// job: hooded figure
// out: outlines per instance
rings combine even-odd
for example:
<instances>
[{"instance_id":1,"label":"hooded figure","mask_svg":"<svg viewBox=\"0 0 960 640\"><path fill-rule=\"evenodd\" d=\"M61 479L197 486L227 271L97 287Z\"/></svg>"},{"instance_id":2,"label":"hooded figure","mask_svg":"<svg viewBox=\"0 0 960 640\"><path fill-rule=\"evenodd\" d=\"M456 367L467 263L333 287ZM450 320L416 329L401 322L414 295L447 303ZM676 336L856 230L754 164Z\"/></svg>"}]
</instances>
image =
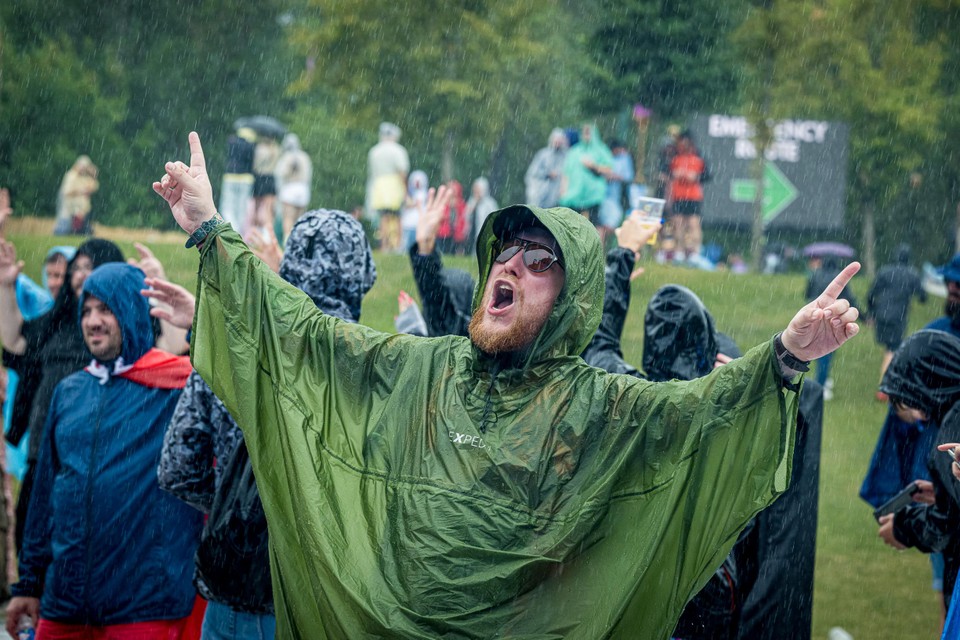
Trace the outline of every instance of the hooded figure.
<instances>
[{"instance_id":1,"label":"hooded figure","mask_svg":"<svg viewBox=\"0 0 960 640\"><path fill-rule=\"evenodd\" d=\"M128 264L108 264L95 270L85 281L78 311L74 310L74 323L81 319L86 343L97 345L97 351L120 335L119 353L103 354L86 368L65 378L56 388L45 425L19 567L20 581L11 587L14 596L39 598L42 619L70 627L98 627L152 621L177 621L192 612L195 594L190 581L193 555L201 525L201 515L158 489L155 476L163 435L190 369L188 360L153 349L153 333L148 302L139 292L144 288L144 272Z\"/></svg>"},{"instance_id":2,"label":"hooded figure","mask_svg":"<svg viewBox=\"0 0 960 640\"><path fill-rule=\"evenodd\" d=\"M166 434L158 472L160 487L210 516L197 551L195 583L200 594L210 602L206 615L217 620L217 605L262 616L264 625L274 625L266 521L242 434L224 405L197 373L192 372ZM359 321L359 300L372 286L376 276L371 251L360 223L342 211L316 210L302 216L292 230L280 270L289 283L306 292L322 311L349 322Z\"/></svg>"},{"instance_id":3,"label":"hooded figure","mask_svg":"<svg viewBox=\"0 0 960 640\"><path fill-rule=\"evenodd\" d=\"M301 147L299 137L293 133L286 133L282 143L282 154L279 159L275 170L278 192L278 197L283 210L283 231L285 240L289 235L294 223L305 212L310 200L310 186L312 181L313 169L311 158Z\"/></svg>"},{"instance_id":4,"label":"hooded figure","mask_svg":"<svg viewBox=\"0 0 960 640\"><path fill-rule=\"evenodd\" d=\"M540 207L555 207L558 203L564 163L569 145L565 132L559 128L555 128L550 133L547 146L539 150L534 157L525 174L526 200L528 204Z\"/></svg>"},{"instance_id":5,"label":"hooded figure","mask_svg":"<svg viewBox=\"0 0 960 640\"><path fill-rule=\"evenodd\" d=\"M465 337L420 338L385 334L320 313L309 298L271 273L225 224L215 228L202 246L193 364L224 402L244 432L268 521L279 638L391 637L665 637L688 599L705 584L732 546L740 529L789 485L796 395L784 386L771 341L706 377L691 382L653 383L604 373L578 358L599 324L603 300L600 242L586 219L570 210L514 206L491 214L477 242L480 279L473 301L478 308L504 237L534 223L548 230L562 256L563 283L541 330L527 347L509 357L486 354ZM752 482L741 482L747 468Z\"/></svg>"},{"instance_id":6,"label":"hooded figure","mask_svg":"<svg viewBox=\"0 0 960 640\"><path fill-rule=\"evenodd\" d=\"M892 404L899 404L922 411L931 423L940 424L937 442L960 442L960 340L945 332L924 330L909 337L895 354L879 388L889 395ZM960 536L955 535L960 528L960 485L951 473L952 457L931 447L927 449L929 474L935 488L936 502L932 505L914 503L896 512L893 521L893 536L903 545L917 548L925 553L942 552L944 557L943 598L949 602L960 570Z\"/></svg>"},{"instance_id":7,"label":"hooded figure","mask_svg":"<svg viewBox=\"0 0 960 640\"><path fill-rule=\"evenodd\" d=\"M31 434L27 458L28 465L18 497L16 517L16 539L18 549L22 540L33 481L33 473L30 468L36 459L40 444L42 431L55 387L66 376L81 369L90 359L76 323L78 299L73 286L83 281L89 271L109 262L123 262L122 252L114 243L101 239L91 239L80 245L68 265L66 280L55 299L51 310L39 317L24 322L20 332L26 343L24 350L20 355L3 349L3 365L16 371L20 377L17 387L10 427L5 437L10 444L17 445L25 434Z\"/></svg>"},{"instance_id":8,"label":"hooded figure","mask_svg":"<svg viewBox=\"0 0 960 640\"><path fill-rule=\"evenodd\" d=\"M426 204L429 188L429 182L427 174L421 170L415 170L409 175L407 183L407 196L400 214L401 227L403 238L403 248L406 252L416 242L416 230L419 217Z\"/></svg>"},{"instance_id":9,"label":"hooded figure","mask_svg":"<svg viewBox=\"0 0 960 640\"><path fill-rule=\"evenodd\" d=\"M911 254L909 245L902 244L897 247L896 262L882 267L878 272L867 298L867 311L876 324L876 341L889 352L896 351L899 347L906 329L911 300L914 296L923 304L926 300L926 293L922 286L922 281L919 271L910 264Z\"/></svg>"},{"instance_id":10,"label":"hooded figure","mask_svg":"<svg viewBox=\"0 0 960 640\"><path fill-rule=\"evenodd\" d=\"M471 238L475 241L486 219L499 206L490 193L490 187L488 179L482 176L474 180L471 189L471 194L466 204L466 208L464 213L465 225L472 230ZM460 242L464 241L466 237L466 230L463 231Z\"/></svg>"},{"instance_id":11,"label":"hooded figure","mask_svg":"<svg viewBox=\"0 0 960 640\"><path fill-rule=\"evenodd\" d=\"M672 379L689 380L706 375L713 369L718 350L713 319L697 296L687 288L677 285L667 285L659 290L649 302L644 321L644 340L643 367L651 381L663 381Z\"/></svg>"},{"instance_id":12,"label":"hooded figure","mask_svg":"<svg viewBox=\"0 0 960 640\"><path fill-rule=\"evenodd\" d=\"M566 154L563 167L564 185L561 189L560 204L582 212L599 206L605 198L607 190L607 180L601 169L611 169L614 163L613 156L610 150L603 142L595 125L586 123L579 141Z\"/></svg>"}]
</instances>

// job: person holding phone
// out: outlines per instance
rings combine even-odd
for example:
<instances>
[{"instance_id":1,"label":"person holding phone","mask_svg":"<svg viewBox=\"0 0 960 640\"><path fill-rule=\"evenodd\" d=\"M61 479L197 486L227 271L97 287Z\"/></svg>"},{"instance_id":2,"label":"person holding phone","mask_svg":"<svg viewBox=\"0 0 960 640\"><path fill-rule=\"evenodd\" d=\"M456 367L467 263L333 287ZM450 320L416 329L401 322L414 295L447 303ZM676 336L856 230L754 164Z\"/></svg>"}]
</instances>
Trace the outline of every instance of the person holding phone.
<instances>
[{"instance_id":1,"label":"person holding phone","mask_svg":"<svg viewBox=\"0 0 960 640\"><path fill-rule=\"evenodd\" d=\"M896 353L881 383L880 390L887 394L894 409L903 420L939 423L941 440L960 441L960 340L946 332L923 330L908 338ZM960 570L960 536L953 533L960 531L960 486L953 479L954 458L932 448L928 462L933 482L917 481L920 489L914 496L914 503L879 518L880 527L878 534L885 543L897 549L914 547L925 553L943 552L945 564L943 583L944 602L949 601Z\"/></svg>"}]
</instances>

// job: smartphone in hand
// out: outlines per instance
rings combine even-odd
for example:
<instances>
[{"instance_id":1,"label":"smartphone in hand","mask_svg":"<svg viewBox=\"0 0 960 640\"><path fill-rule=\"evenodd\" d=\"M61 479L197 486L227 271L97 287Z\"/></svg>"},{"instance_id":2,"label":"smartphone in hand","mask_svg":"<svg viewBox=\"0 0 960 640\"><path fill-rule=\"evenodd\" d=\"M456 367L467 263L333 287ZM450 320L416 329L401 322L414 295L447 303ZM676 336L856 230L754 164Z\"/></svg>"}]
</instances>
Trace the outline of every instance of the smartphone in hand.
<instances>
[{"instance_id":1,"label":"smartphone in hand","mask_svg":"<svg viewBox=\"0 0 960 640\"><path fill-rule=\"evenodd\" d=\"M913 502L913 496L920 491L920 487L916 481L912 482L881 506L874 510L874 516L878 521L882 516L893 513Z\"/></svg>"}]
</instances>

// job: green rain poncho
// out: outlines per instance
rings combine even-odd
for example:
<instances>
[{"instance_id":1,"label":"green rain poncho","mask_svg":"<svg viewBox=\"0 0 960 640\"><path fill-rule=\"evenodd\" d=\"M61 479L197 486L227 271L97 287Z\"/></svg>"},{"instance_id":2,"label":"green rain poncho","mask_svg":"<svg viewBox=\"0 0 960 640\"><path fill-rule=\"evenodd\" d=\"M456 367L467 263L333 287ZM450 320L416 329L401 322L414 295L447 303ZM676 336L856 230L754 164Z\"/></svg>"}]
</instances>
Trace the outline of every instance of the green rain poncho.
<instances>
[{"instance_id":1,"label":"green rain poncho","mask_svg":"<svg viewBox=\"0 0 960 640\"><path fill-rule=\"evenodd\" d=\"M597 236L586 219L567 209L532 210L561 245L567 269L564 287L524 366L499 371L463 337L424 338L385 334L322 314L308 297L270 272L226 225L215 231L202 248L192 361L243 428L268 521L278 638L667 638L682 608L728 553L743 525L788 487L797 395L783 388L770 341L702 379L689 382L652 383L591 368L578 357L600 321L603 291L603 257ZM500 215L518 215L518 207L492 213L478 241L480 283L476 305L492 260L494 224Z\"/></svg>"},{"instance_id":2,"label":"green rain poncho","mask_svg":"<svg viewBox=\"0 0 960 640\"><path fill-rule=\"evenodd\" d=\"M595 125L585 125L591 127L591 141L581 140L570 148L565 157L563 168L565 184L559 204L580 210L600 205L607 195L607 179L602 175L586 167L583 163L584 158L598 166L612 168L614 161L611 151L603 142Z\"/></svg>"}]
</instances>

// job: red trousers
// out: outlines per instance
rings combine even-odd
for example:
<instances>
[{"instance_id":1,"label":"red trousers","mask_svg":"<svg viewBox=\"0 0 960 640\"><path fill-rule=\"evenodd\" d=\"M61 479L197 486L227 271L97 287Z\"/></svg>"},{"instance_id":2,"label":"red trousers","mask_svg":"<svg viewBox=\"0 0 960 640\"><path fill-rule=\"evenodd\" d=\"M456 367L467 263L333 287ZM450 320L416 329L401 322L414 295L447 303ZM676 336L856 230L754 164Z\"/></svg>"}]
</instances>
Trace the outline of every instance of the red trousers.
<instances>
[{"instance_id":1,"label":"red trousers","mask_svg":"<svg viewBox=\"0 0 960 640\"><path fill-rule=\"evenodd\" d=\"M193 612L188 617L174 620L149 621L98 627L85 625L60 623L41 618L37 627L35 640L198 640L200 636L200 628L207 602L197 595Z\"/></svg>"},{"instance_id":2,"label":"red trousers","mask_svg":"<svg viewBox=\"0 0 960 640\"><path fill-rule=\"evenodd\" d=\"M180 640L182 630L186 619L142 622L98 627L76 624L67 624L41 619L36 631L36 640Z\"/></svg>"}]
</instances>

